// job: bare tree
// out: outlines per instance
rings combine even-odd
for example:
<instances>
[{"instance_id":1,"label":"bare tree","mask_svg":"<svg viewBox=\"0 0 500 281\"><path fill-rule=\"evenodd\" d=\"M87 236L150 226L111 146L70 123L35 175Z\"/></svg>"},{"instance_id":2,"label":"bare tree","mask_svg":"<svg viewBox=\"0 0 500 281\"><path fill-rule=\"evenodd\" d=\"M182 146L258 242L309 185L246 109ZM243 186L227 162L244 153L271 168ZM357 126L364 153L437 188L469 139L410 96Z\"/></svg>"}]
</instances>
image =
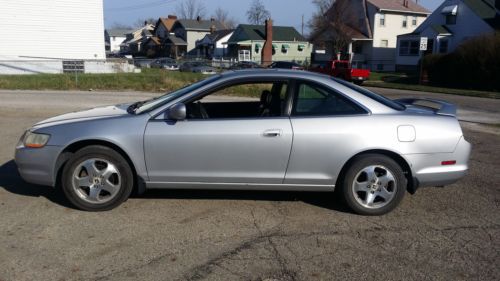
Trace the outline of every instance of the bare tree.
<instances>
[{"instance_id":1,"label":"bare tree","mask_svg":"<svg viewBox=\"0 0 500 281\"><path fill-rule=\"evenodd\" d=\"M225 10L220 7L218 7L215 11L213 16L212 17L216 20L223 24L227 29L233 29L235 28L237 24L235 19L234 18L229 16L229 12Z\"/></svg>"},{"instance_id":2,"label":"bare tree","mask_svg":"<svg viewBox=\"0 0 500 281\"><path fill-rule=\"evenodd\" d=\"M140 18L136 20L133 26L137 28L141 28L142 27L146 24L144 23L152 24L154 25L158 19L152 18Z\"/></svg>"},{"instance_id":3,"label":"bare tree","mask_svg":"<svg viewBox=\"0 0 500 281\"><path fill-rule=\"evenodd\" d=\"M351 41L350 33L353 28L349 26L356 24L354 20L355 15L354 15L348 11L350 0L312 0L312 2L316 7L316 11L309 23L309 27L312 32L312 37L316 44L326 43L325 48L330 48L331 53L335 53L343 51Z\"/></svg>"},{"instance_id":4,"label":"bare tree","mask_svg":"<svg viewBox=\"0 0 500 281\"><path fill-rule=\"evenodd\" d=\"M111 29L132 29L132 27L130 25L116 22L115 22L111 25Z\"/></svg>"},{"instance_id":5,"label":"bare tree","mask_svg":"<svg viewBox=\"0 0 500 281\"><path fill-rule=\"evenodd\" d=\"M176 11L180 18L187 19L195 19L199 17L201 18L205 17L206 13L206 9L203 3L198 0L182 0L182 1L177 7Z\"/></svg>"},{"instance_id":6,"label":"bare tree","mask_svg":"<svg viewBox=\"0 0 500 281\"><path fill-rule=\"evenodd\" d=\"M271 16L270 12L266 9L262 1L260 0L253 0L252 4L247 12L247 17L248 21L252 24L264 24L265 20L271 17Z\"/></svg>"}]
</instances>

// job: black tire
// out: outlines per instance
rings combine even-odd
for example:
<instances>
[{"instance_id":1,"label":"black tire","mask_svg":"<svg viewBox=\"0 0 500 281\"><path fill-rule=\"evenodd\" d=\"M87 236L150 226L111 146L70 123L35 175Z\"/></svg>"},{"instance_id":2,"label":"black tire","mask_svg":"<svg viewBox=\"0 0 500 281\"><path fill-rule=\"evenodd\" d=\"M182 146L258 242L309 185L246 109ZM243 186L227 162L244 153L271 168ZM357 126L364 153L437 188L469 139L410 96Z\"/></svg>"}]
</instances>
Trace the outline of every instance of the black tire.
<instances>
[{"instance_id":1,"label":"black tire","mask_svg":"<svg viewBox=\"0 0 500 281\"><path fill-rule=\"evenodd\" d=\"M61 182L64 193L67 198L76 208L87 211L107 211L115 208L128 199L133 189L134 183L134 177L131 169L126 159L114 150L108 147L97 145L93 145L82 148L75 153L66 164L63 169ZM81 168L81 163L88 161L92 161L92 159L102 159L112 164L116 168L119 181L119 187L113 196L110 196L109 201L102 203L97 202L93 203L87 201L81 198L81 191L77 191L73 186L73 179L76 168ZM102 194L101 190L98 194ZM89 175L86 176L90 179Z\"/></svg>"},{"instance_id":2,"label":"black tire","mask_svg":"<svg viewBox=\"0 0 500 281\"><path fill-rule=\"evenodd\" d=\"M341 184L341 193L344 200L349 207L356 213L362 215L374 216L383 215L391 211L399 205L405 194L407 187L407 180L402 169L398 163L392 159L384 155L374 154L359 155L354 159L346 172ZM382 187L378 186L379 180L372 182L366 178L366 191L360 191L356 192L354 186L361 181L363 182L363 177L367 177L367 173L363 174L365 169L370 170L371 167L375 167L375 173L383 177L385 172L390 174L394 180L389 183L385 191L393 191L385 194L392 194L391 200L386 200L378 195ZM375 205L370 208L363 205L364 201L368 201L366 197L363 200L363 196L367 196L370 192L375 199L380 202L375 201L371 204L378 204L379 208Z\"/></svg>"},{"instance_id":3,"label":"black tire","mask_svg":"<svg viewBox=\"0 0 500 281\"><path fill-rule=\"evenodd\" d=\"M364 81L362 80L355 80L352 82L356 85L361 86L362 85Z\"/></svg>"}]
</instances>

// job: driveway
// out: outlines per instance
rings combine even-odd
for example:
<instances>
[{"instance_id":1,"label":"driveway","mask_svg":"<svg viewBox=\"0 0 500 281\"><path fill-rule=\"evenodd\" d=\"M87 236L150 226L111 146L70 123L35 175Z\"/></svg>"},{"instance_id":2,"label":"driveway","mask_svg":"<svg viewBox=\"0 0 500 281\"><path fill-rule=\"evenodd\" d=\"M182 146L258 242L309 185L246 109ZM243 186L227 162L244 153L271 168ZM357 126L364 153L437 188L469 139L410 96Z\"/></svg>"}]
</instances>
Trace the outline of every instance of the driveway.
<instances>
[{"instance_id":1,"label":"driveway","mask_svg":"<svg viewBox=\"0 0 500 281\"><path fill-rule=\"evenodd\" d=\"M146 192L143 196L130 199L117 209L101 213L81 212L70 207L59 190L24 183L19 177L12 159L15 145L24 130L38 120L57 114L93 106L146 99L156 94L145 93L0 91L0 280L336 280L472 280L497 280L500 275L500 172L500 145L497 127L472 123L481 115L492 117L495 123L500 114L500 106L497 100L430 94L419 95L446 99L458 104L465 136L474 146L469 175L458 183L444 188L422 188L414 196L407 194L399 208L384 217L365 217L352 214L331 194L282 192L158 190ZM413 95L412 92L375 89L391 97ZM466 111L473 111L472 118L467 117Z\"/></svg>"}]
</instances>

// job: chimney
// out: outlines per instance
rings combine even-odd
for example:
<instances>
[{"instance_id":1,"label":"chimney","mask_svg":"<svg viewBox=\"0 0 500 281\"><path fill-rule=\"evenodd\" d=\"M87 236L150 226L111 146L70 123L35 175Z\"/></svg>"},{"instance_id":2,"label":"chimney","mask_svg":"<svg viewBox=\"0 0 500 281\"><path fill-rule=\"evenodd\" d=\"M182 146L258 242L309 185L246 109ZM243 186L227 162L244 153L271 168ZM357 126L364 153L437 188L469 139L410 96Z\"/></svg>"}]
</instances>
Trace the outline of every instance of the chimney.
<instances>
[{"instance_id":1,"label":"chimney","mask_svg":"<svg viewBox=\"0 0 500 281\"><path fill-rule=\"evenodd\" d=\"M199 16L198 15L196 19L199 23L201 21L201 17Z\"/></svg>"},{"instance_id":2,"label":"chimney","mask_svg":"<svg viewBox=\"0 0 500 281\"><path fill-rule=\"evenodd\" d=\"M265 42L261 52L262 52L261 57L261 64L265 66L266 66L272 63L272 55L273 49L272 50L273 35L273 22L270 18L265 21Z\"/></svg>"},{"instance_id":3,"label":"chimney","mask_svg":"<svg viewBox=\"0 0 500 281\"><path fill-rule=\"evenodd\" d=\"M148 25L148 21L144 21L144 26Z\"/></svg>"},{"instance_id":4,"label":"chimney","mask_svg":"<svg viewBox=\"0 0 500 281\"><path fill-rule=\"evenodd\" d=\"M216 27L215 24L212 24L210 27L210 33L214 33L216 31Z\"/></svg>"},{"instance_id":5,"label":"chimney","mask_svg":"<svg viewBox=\"0 0 500 281\"><path fill-rule=\"evenodd\" d=\"M176 20L177 18L177 16L175 15L168 15L168 19Z\"/></svg>"}]
</instances>

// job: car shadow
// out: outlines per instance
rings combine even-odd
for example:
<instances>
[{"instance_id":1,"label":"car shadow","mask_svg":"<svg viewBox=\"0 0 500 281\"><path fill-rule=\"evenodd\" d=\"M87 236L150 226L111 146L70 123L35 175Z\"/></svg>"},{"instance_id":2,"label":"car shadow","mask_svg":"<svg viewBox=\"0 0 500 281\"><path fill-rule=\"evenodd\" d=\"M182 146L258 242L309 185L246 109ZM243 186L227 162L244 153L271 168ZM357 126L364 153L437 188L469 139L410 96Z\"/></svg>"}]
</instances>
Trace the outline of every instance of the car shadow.
<instances>
[{"instance_id":1,"label":"car shadow","mask_svg":"<svg viewBox=\"0 0 500 281\"><path fill-rule=\"evenodd\" d=\"M61 190L55 188L44 186L32 184L25 182L20 176L17 170L17 167L13 159L7 162L0 166L0 187L13 194L24 196L35 197L44 197L50 201L59 205L70 208L73 208L65 197Z\"/></svg>"},{"instance_id":2,"label":"car shadow","mask_svg":"<svg viewBox=\"0 0 500 281\"><path fill-rule=\"evenodd\" d=\"M238 200L288 202L299 201L319 207L347 213L352 213L335 193L317 192L298 192L276 191L250 191L228 190L181 190L171 189L167 190L151 189L141 195L133 194L131 198L164 199L215 200ZM67 208L75 209L66 198L61 189L31 184L23 181L18 172L15 161L11 160L0 166L0 187L13 194L32 197L44 197L52 202Z\"/></svg>"}]
</instances>

